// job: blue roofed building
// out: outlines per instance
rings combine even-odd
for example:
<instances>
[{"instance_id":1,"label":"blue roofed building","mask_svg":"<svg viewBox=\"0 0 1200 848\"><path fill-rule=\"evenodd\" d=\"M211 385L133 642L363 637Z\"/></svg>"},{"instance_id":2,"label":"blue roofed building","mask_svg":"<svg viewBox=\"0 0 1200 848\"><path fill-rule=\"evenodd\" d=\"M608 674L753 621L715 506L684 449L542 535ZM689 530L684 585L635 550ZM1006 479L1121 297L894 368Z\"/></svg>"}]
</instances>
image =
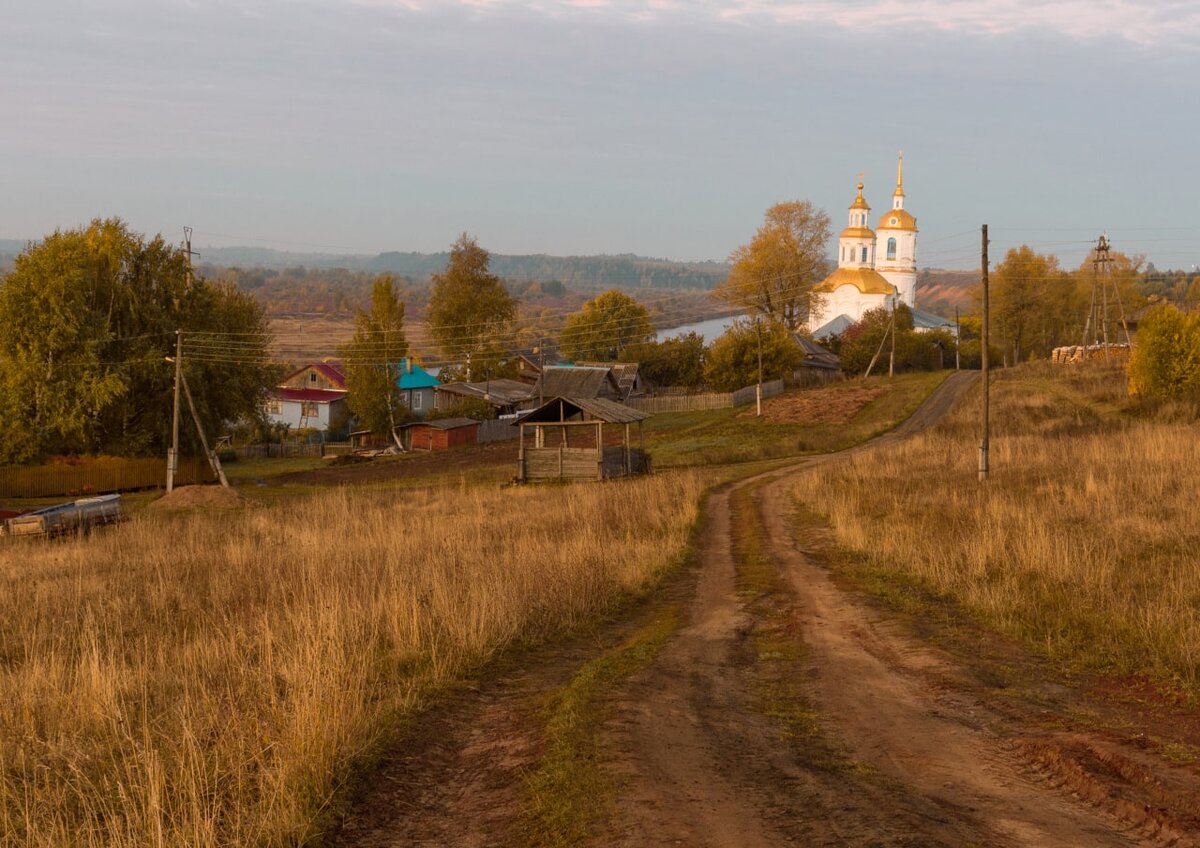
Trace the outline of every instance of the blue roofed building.
<instances>
[{"instance_id":1,"label":"blue roofed building","mask_svg":"<svg viewBox=\"0 0 1200 848\"><path fill-rule=\"evenodd\" d=\"M437 378L406 357L400 360L401 372L397 384L401 391L401 402L411 410L413 414L419 417L426 417L434 408L435 390L440 384Z\"/></svg>"}]
</instances>

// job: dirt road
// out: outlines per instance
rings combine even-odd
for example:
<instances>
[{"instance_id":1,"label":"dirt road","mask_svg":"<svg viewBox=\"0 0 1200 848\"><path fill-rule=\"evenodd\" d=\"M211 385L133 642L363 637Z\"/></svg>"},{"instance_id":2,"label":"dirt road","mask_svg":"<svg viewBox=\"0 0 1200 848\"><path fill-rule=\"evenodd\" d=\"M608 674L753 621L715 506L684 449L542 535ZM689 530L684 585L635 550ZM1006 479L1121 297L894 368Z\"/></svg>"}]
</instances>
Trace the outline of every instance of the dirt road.
<instances>
[{"instance_id":1,"label":"dirt road","mask_svg":"<svg viewBox=\"0 0 1200 848\"><path fill-rule=\"evenodd\" d=\"M607 694L601 737L602 768L616 792L615 809L606 810L589 844L597 846L707 846L713 848L790 845L955 846L1050 846L1195 845L1200 826L1200 775L1194 765L1165 763L1114 735L1065 727L966 682L962 660L915 638L908 627L867 600L838 586L819 560L817 541L795 533L790 492L792 476L831 457L818 457L719 490L708 499L702 551L692 579L680 585L684 620L652 662ZM538 758L536 696L567 679L583 659L580 653L498 680L439 718L425 742L389 763L337 845L520 845L521 782ZM903 438L933 423L971 387L972 378L955 374L906 423L881 441Z\"/></svg>"}]
</instances>

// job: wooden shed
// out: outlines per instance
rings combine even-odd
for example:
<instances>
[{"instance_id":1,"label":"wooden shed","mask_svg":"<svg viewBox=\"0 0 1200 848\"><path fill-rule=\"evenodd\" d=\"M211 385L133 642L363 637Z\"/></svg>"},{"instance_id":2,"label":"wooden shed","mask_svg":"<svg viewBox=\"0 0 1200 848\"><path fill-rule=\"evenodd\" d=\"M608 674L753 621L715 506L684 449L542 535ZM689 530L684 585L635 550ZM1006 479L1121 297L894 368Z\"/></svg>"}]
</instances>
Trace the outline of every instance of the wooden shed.
<instances>
[{"instance_id":1,"label":"wooden shed","mask_svg":"<svg viewBox=\"0 0 1200 848\"><path fill-rule=\"evenodd\" d=\"M429 421L416 422L404 425L399 429L402 443L407 450L418 451L444 451L456 447L477 444L479 421L462 417Z\"/></svg>"},{"instance_id":2,"label":"wooden shed","mask_svg":"<svg viewBox=\"0 0 1200 848\"><path fill-rule=\"evenodd\" d=\"M601 480L650 472L649 457L641 446L642 423L649 415L620 403L602 398L554 397L521 419L517 478L522 482L592 480ZM633 447L631 440L633 424L638 424L638 447Z\"/></svg>"}]
</instances>

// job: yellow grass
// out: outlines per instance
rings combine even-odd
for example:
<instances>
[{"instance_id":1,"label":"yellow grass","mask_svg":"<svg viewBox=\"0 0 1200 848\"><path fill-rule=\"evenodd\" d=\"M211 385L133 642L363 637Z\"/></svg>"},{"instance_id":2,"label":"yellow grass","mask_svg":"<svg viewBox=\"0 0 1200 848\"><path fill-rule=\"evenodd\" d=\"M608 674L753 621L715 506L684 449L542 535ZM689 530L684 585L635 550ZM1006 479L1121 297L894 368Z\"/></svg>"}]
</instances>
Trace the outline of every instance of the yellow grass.
<instances>
[{"instance_id":1,"label":"yellow grass","mask_svg":"<svg viewBox=\"0 0 1200 848\"><path fill-rule=\"evenodd\" d=\"M868 555L861 567L877 586L897 586L912 581L958 603L989 624L1017 637L1071 668L1119 674L1147 674L1200 691L1200 513L1195 500L1200 473L1200 445L1195 424L1142 419L1129 415L1119 370L1022 368L1003 373L993 391L992 479L984 489L976 483L977 399L968 400L941 428L904 443L869 450L806 475L796 489L801 502L828 516L841 544Z\"/></svg>"},{"instance_id":2,"label":"yellow grass","mask_svg":"<svg viewBox=\"0 0 1200 848\"><path fill-rule=\"evenodd\" d=\"M678 474L618 483L547 489L446 489L400 498L342 490L236 515L147 516L85 540L11 546L0 550L0 845L191 846L296 845L314 836L352 768L434 688L516 642L545 639L648 587L686 545L703 485L697 475Z\"/></svg>"}]
</instances>

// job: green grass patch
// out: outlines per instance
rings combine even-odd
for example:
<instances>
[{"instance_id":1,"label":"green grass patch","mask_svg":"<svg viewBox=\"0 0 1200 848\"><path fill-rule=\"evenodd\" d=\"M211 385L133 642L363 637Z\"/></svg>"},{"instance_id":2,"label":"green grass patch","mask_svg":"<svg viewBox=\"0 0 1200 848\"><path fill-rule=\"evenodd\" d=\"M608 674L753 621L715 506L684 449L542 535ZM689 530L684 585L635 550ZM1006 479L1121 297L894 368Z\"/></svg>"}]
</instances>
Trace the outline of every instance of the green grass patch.
<instances>
[{"instance_id":1,"label":"green grass patch","mask_svg":"<svg viewBox=\"0 0 1200 848\"><path fill-rule=\"evenodd\" d=\"M904 421L953 371L914 373L888 377L855 378L822 389L835 392L870 387L882 388L883 392L844 423L799 422L795 423L771 423L753 414L753 405L705 412L671 413L653 416L645 425L646 445L657 468L751 462L843 450L888 431ZM798 389L786 394L791 395L814 390Z\"/></svg>"},{"instance_id":2,"label":"green grass patch","mask_svg":"<svg viewBox=\"0 0 1200 848\"><path fill-rule=\"evenodd\" d=\"M567 685L555 694L545 711L544 752L535 771L527 778L523 833L526 845L553 848L579 845L591 834L593 827L611 803L615 789L600 768L599 732L606 714L604 695L615 685L647 665L679 626L680 614L678 606L670 605L617 647L582 666Z\"/></svg>"}]
</instances>

